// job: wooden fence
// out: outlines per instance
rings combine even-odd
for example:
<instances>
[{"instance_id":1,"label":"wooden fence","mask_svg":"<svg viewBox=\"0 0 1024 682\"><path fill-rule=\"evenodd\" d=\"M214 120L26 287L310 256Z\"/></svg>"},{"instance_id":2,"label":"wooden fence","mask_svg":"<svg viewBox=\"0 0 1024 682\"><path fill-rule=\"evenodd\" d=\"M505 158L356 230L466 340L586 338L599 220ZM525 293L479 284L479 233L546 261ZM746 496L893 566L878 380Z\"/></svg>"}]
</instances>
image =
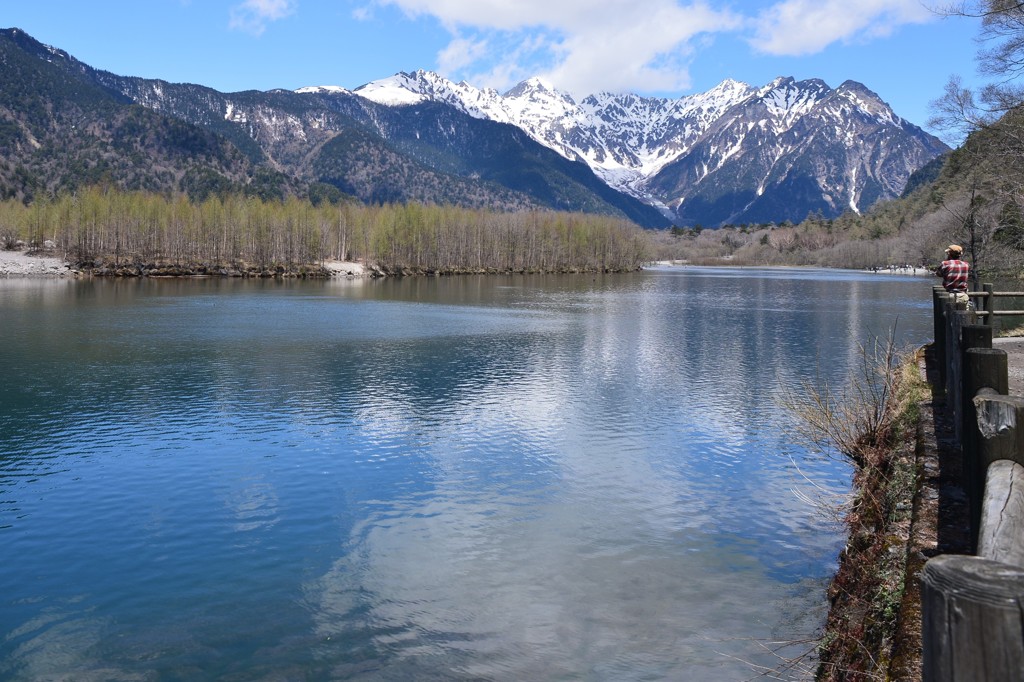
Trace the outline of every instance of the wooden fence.
<instances>
[{"instance_id":1,"label":"wooden fence","mask_svg":"<svg viewBox=\"0 0 1024 682\"><path fill-rule=\"evenodd\" d=\"M997 309L996 303L997 299L1018 299L1024 297L1024 292L1008 291L996 291L992 283L985 283L979 291L969 292L968 295L974 305L976 314L987 326L994 326L997 318L1002 317L1020 316L1024 315L1024 310L1004 309Z\"/></svg>"},{"instance_id":2,"label":"wooden fence","mask_svg":"<svg viewBox=\"0 0 1024 682\"><path fill-rule=\"evenodd\" d=\"M952 412L955 433L963 452L964 487L968 497L973 555L940 555L927 561L922 576L923 679L928 682L1001 682L1024 679L1024 397L1008 395L1008 357L1005 351L992 348L994 320L999 315L1024 315L1024 311L996 311L994 301L1001 296L1024 296L1024 292L995 292L989 284L971 296L985 304L974 311L958 308L941 286L934 289L935 339L940 379L945 388L947 408Z\"/></svg>"}]
</instances>

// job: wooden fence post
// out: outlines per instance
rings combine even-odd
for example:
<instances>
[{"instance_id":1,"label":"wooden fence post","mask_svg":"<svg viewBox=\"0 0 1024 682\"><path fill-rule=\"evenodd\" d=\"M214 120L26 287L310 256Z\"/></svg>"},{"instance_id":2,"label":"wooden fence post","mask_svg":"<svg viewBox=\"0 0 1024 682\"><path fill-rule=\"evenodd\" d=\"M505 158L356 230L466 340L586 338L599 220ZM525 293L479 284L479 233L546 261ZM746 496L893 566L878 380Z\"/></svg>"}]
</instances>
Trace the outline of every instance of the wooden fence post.
<instances>
[{"instance_id":1,"label":"wooden fence post","mask_svg":"<svg viewBox=\"0 0 1024 682\"><path fill-rule=\"evenodd\" d=\"M984 310L988 313L985 317L984 324L994 329L995 325L995 317L994 313L995 309L994 285L990 283L983 283L983 289L987 295L984 300Z\"/></svg>"},{"instance_id":2,"label":"wooden fence post","mask_svg":"<svg viewBox=\"0 0 1024 682\"><path fill-rule=\"evenodd\" d=\"M945 319L944 340L945 355L943 358L945 382L944 388L947 409L952 407L951 398L953 389L959 382L959 373L954 365L953 358L959 355L958 349L959 333L954 328L956 321L955 309L952 303L951 297L947 293L943 301L943 314Z\"/></svg>"},{"instance_id":3,"label":"wooden fence post","mask_svg":"<svg viewBox=\"0 0 1024 682\"><path fill-rule=\"evenodd\" d=\"M939 386L946 387L946 334L945 303L947 296L942 286L934 286L933 291L933 309L934 345L939 375Z\"/></svg>"},{"instance_id":4,"label":"wooden fence post","mask_svg":"<svg viewBox=\"0 0 1024 682\"><path fill-rule=\"evenodd\" d=\"M963 358L961 332L963 326L969 324L972 320L967 313L956 309L951 296L947 295L947 301L944 307L946 318L946 387L946 408L953 417L955 431L962 418L961 411L961 398L963 386L962 364ZM957 433L958 439L961 434Z\"/></svg>"},{"instance_id":5,"label":"wooden fence post","mask_svg":"<svg viewBox=\"0 0 1024 682\"><path fill-rule=\"evenodd\" d=\"M977 412L979 464L985 468L994 461L1002 459L1014 461L1024 466L1024 427L1024 398L1020 396L998 395L988 392L982 392L974 401Z\"/></svg>"},{"instance_id":6,"label":"wooden fence post","mask_svg":"<svg viewBox=\"0 0 1024 682\"><path fill-rule=\"evenodd\" d=\"M987 402L988 398L1006 397L1010 391L1009 358L1006 351L999 348L972 348L965 353L964 398L970 401L972 417L970 421L965 421L964 437L961 441L961 448L964 454L964 482L971 514L971 548L978 547L978 530L981 524L981 503L985 485L985 473L992 460L990 454L998 443L990 439L999 435L996 430L988 429L983 432L983 424L991 423L995 415L982 417L982 409L991 412L994 408ZM1005 452L1005 445L998 445L1003 448L997 452ZM999 437L1006 438L1006 432Z\"/></svg>"},{"instance_id":7,"label":"wooden fence post","mask_svg":"<svg viewBox=\"0 0 1024 682\"><path fill-rule=\"evenodd\" d=\"M956 413L958 418L954 425L955 435L959 443L966 444L972 430L975 414L972 402L979 388L990 387L1002 393L1007 391L999 391L1000 384L994 383L995 379L989 372L998 370L992 366L988 356L975 356L974 363L968 367L968 354L971 349L992 349L992 328L976 324L964 324L960 330L961 379Z\"/></svg>"},{"instance_id":8,"label":"wooden fence post","mask_svg":"<svg viewBox=\"0 0 1024 682\"><path fill-rule=\"evenodd\" d=\"M980 557L1024 569L1024 466L1008 460L998 460L989 465L986 476L977 553Z\"/></svg>"},{"instance_id":9,"label":"wooden fence post","mask_svg":"<svg viewBox=\"0 0 1024 682\"><path fill-rule=\"evenodd\" d=\"M923 681L928 682L1003 682L1020 679L1024 670L1024 630L1022 623L1024 604L1024 569L977 557L958 555L942 555L930 559L925 565L922 578Z\"/></svg>"}]
</instances>

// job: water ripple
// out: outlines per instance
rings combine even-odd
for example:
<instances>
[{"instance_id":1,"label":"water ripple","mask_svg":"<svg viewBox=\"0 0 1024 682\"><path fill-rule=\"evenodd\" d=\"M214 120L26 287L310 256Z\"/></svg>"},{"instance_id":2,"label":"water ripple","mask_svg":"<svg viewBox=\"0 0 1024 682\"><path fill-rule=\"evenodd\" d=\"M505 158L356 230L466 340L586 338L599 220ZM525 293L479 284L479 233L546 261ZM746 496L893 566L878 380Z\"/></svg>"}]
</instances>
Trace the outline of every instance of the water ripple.
<instances>
[{"instance_id":1,"label":"water ripple","mask_svg":"<svg viewBox=\"0 0 1024 682\"><path fill-rule=\"evenodd\" d=\"M841 535L795 495L813 477L815 485L840 494L848 485L848 472L791 444L773 397L779 383L807 380L822 356L838 378L851 358L849 324L884 326L885 302L915 298L882 282L708 273L697 269L601 278L503 278L371 283L352 289L314 282L275 287L260 283L87 283L50 295L0 298L0 344L13 360L0 394L0 553L9 558L0 581L0 678L16 680L92 677L98 679L734 679L750 673L737 659L766 662L755 641L816 628ZM914 310L900 312L906 334L914 334Z\"/></svg>"}]
</instances>

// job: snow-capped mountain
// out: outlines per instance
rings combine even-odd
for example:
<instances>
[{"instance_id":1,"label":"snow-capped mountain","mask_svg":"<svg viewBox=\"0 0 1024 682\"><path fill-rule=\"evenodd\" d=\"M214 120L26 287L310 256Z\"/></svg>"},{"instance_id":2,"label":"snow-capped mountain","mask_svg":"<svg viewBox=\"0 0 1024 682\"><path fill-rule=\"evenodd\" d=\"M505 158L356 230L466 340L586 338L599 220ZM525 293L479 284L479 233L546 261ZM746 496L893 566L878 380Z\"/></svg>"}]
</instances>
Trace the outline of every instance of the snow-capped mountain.
<instances>
[{"instance_id":1,"label":"snow-capped mountain","mask_svg":"<svg viewBox=\"0 0 1024 682\"><path fill-rule=\"evenodd\" d=\"M576 104L572 97L539 78L528 79L503 95L492 89L478 89L464 82L455 84L432 72L418 71L414 73L402 73L358 87L353 93L381 104L399 106L431 101L453 105L472 116L516 125L530 134L533 138L569 158L583 160L612 185L624 190L633 181L652 175L686 151L686 141L696 139L726 109L755 92L749 85L727 80L709 92L676 100L607 94L593 95Z\"/></svg>"},{"instance_id":2,"label":"snow-capped mountain","mask_svg":"<svg viewBox=\"0 0 1024 682\"><path fill-rule=\"evenodd\" d=\"M877 200L897 197L912 172L948 149L942 142L896 115L888 105L863 85L849 80L834 90L818 78L798 82L791 78L779 78L759 88L728 79L707 92L674 99L608 94L591 95L579 102L540 79L530 79L503 94L462 83L455 84L432 72L418 71L375 81L353 91L356 95L393 108L426 102L445 103L470 115L518 126L534 139L570 159L582 160L609 185L655 205L670 208L680 222L710 224L762 221L801 220L813 211L832 218L847 210L864 211Z\"/></svg>"}]
</instances>

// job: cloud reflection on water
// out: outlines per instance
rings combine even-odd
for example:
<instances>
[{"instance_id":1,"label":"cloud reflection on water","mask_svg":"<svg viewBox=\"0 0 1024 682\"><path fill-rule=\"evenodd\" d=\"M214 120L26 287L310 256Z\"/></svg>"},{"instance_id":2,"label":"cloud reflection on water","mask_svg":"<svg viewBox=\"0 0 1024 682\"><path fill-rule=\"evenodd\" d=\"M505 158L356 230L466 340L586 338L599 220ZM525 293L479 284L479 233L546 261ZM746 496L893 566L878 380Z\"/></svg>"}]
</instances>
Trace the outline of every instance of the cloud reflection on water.
<instances>
[{"instance_id":1,"label":"cloud reflection on water","mask_svg":"<svg viewBox=\"0 0 1024 682\"><path fill-rule=\"evenodd\" d=\"M808 488L794 463L828 491L843 492L848 472L793 445L775 399L780 386L812 376L817 364L839 378L857 356L854 337L873 326L885 328L892 294L877 282L744 277L677 271L610 278L495 279L399 282L353 288L216 289L207 300L184 286L150 295L129 287L92 287L68 308L17 308L18 324L73 324L72 342L53 335L3 337L22 361L10 369L20 393L0 393L8 406L0 435L18 451L0 462L0 483L7 492L0 513L0 544L13 551L31 547L11 530L31 529L39 537L16 570L37 571L27 558L77 557L75 579L95 583L77 607L53 611L24 605L68 577L57 568L36 584L0 580L23 607L3 650L20 671L45 672L47 658L84 669L152 670L139 658L152 651L165 671L223 661L222 651L246 646L264 673L311 670L357 679L438 678L448 673L496 678L687 676L702 679L734 679L747 668L727 656L758 659L756 639L807 633L818 616L840 536L792 490ZM85 499L94 528L110 534L109 557L75 543ZM112 642L130 628L134 648L119 650ZM278 321L253 334L253 319ZM245 675L243 660L222 671ZM62 640L71 658L52 656Z\"/></svg>"}]
</instances>

